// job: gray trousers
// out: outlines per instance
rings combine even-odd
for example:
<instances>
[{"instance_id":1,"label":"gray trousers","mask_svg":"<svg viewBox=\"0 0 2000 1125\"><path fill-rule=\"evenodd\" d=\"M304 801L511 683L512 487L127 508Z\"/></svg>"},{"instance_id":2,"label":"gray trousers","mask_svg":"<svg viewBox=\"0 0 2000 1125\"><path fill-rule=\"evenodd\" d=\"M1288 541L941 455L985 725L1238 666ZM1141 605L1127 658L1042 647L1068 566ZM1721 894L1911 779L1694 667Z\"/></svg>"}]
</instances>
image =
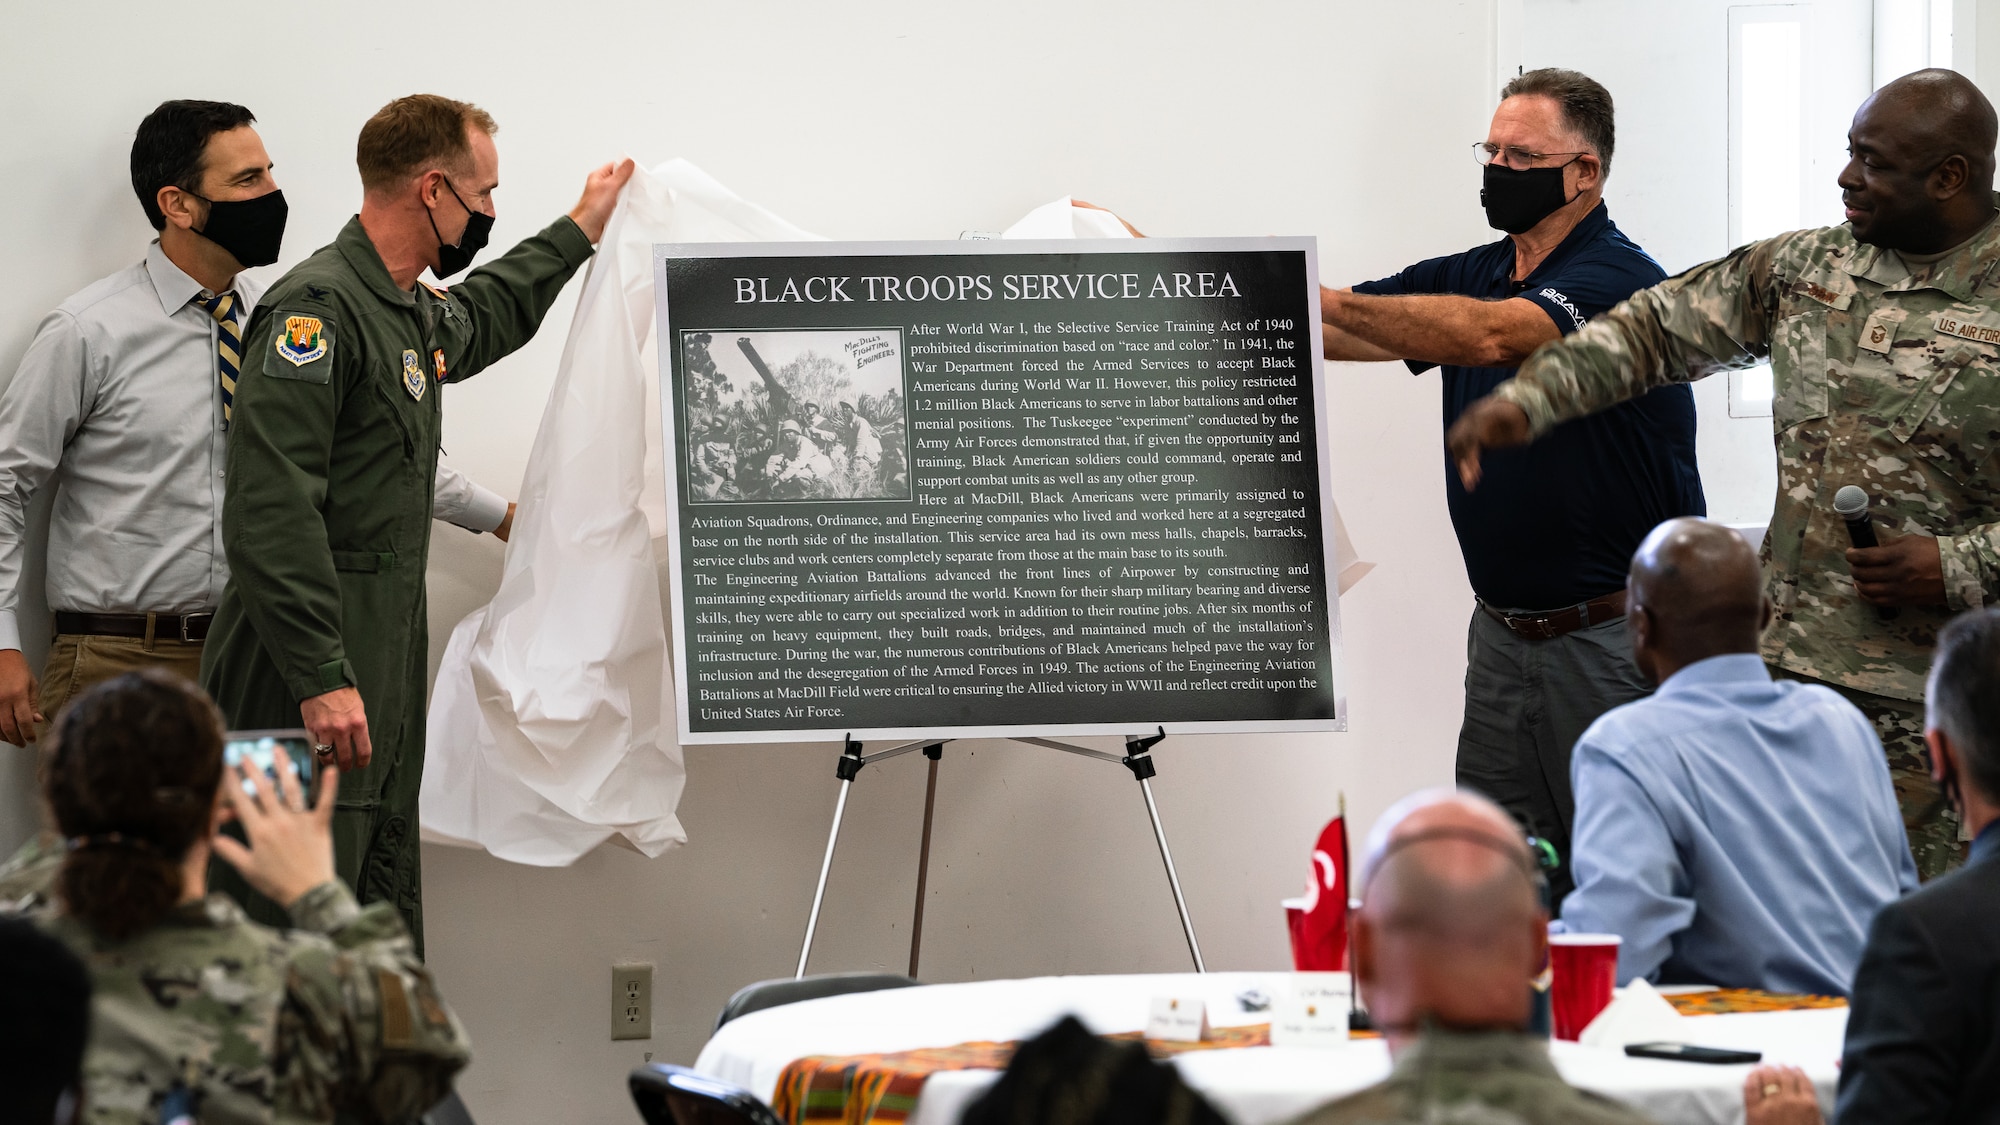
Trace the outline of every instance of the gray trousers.
<instances>
[{"instance_id":1,"label":"gray trousers","mask_svg":"<svg viewBox=\"0 0 2000 1125\"><path fill-rule=\"evenodd\" d=\"M1563 863L1550 877L1553 910L1574 886L1569 860L1574 808L1570 771L1572 748L1585 729L1606 710L1649 694L1652 690L1633 662L1624 617L1589 626L1551 640L1529 640L1518 636L1476 606L1469 627L1464 716L1458 747L1456 775L1459 786L1485 794L1507 809L1528 832L1553 843Z\"/></svg>"}]
</instances>

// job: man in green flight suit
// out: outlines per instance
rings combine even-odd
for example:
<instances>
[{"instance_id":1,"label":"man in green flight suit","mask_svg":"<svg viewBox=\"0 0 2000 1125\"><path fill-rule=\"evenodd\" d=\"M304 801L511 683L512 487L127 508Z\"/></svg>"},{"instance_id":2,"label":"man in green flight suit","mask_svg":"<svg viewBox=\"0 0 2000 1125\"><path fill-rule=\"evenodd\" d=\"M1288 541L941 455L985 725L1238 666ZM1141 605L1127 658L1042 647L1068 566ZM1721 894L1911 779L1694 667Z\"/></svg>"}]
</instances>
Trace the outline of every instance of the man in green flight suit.
<instances>
[{"instance_id":1,"label":"man in green flight suit","mask_svg":"<svg viewBox=\"0 0 2000 1125\"><path fill-rule=\"evenodd\" d=\"M338 237L272 285L247 327L228 456L222 539L232 571L203 656L202 682L235 729L305 727L342 772L334 832L338 872L362 902L393 902L423 950L417 805L423 765L427 644L425 583L432 487L441 435L441 385L476 374L530 339L566 281L589 258L633 166L629 160L595 169L573 211L448 291L418 283L426 267L441 279L463 269L487 240L499 170L492 117L475 106L431 94L392 101L365 124L356 147L364 204ZM218 880L262 921L284 924L283 913L219 871Z\"/></svg>"},{"instance_id":2,"label":"man in green flight suit","mask_svg":"<svg viewBox=\"0 0 2000 1125\"><path fill-rule=\"evenodd\" d=\"M1919 872L1929 879L1963 861L1957 818L1928 772L1923 691L1937 632L1956 612L2000 601L2000 198L1994 195L1996 112L1964 76L1933 68L1886 84L1859 108L1848 136L1851 159L1838 178L1848 217L1842 226L1792 232L1743 247L1635 295L1569 337L1536 351L1511 380L1466 411L1446 439L1468 488L1478 477L1479 451L1526 443L1554 426L1656 387L1771 360L1779 486L1763 552L1767 592L1778 614L1761 641L1764 658L1780 676L1824 683L1862 709L1883 741ZM1880 545L1856 548L1834 500L1846 485L1867 494Z\"/></svg>"}]
</instances>

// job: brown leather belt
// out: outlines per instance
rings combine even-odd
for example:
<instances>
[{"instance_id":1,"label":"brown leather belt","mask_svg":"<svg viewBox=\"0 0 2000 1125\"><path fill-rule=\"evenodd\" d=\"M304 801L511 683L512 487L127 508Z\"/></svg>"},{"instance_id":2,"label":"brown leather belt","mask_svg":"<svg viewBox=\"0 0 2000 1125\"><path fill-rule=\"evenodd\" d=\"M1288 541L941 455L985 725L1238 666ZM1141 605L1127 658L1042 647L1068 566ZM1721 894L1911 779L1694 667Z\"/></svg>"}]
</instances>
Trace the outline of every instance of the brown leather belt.
<instances>
[{"instance_id":1,"label":"brown leather belt","mask_svg":"<svg viewBox=\"0 0 2000 1125\"><path fill-rule=\"evenodd\" d=\"M1482 601L1478 603L1482 610L1520 637L1531 640L1551 640L1592 624L1600 624L1624 615L1626 611L1626 591L1620 590L1571 607L1542 614L1507 615Z\"/></svg>"},{"instance_id":2,"label":"brown leather belt","mask_svg":"<svg viewBox=\"0 0 2000 1125\"><path fill-rule=\"evenodd\" d=\"M156 639L177 640L190 643L205 641L214 615L210 613L182 615L147 614L105 614L59 611L54 614L55 628L58 635L80 635L143 638L149 636L149 618L151 622L150 634Z\"/></svg>"}]
</instances>

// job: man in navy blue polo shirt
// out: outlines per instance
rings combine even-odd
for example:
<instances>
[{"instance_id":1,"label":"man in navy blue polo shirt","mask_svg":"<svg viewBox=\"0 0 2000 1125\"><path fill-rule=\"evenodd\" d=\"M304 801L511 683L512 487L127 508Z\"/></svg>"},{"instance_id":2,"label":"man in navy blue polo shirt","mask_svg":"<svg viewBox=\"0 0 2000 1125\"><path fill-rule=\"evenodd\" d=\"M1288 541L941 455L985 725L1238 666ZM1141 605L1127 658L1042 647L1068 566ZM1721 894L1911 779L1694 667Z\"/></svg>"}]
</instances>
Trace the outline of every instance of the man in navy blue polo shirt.
<instances>
[{"instance_id":1,"label":"man in navy blue polo shirt","mask_svg":"<svg viewBox=\"0 0 2000 1125\"><path fill-rule=\"evenodd\" d=\"M1635 548L1660 521L1706 512L1695 456L1695 410L1690 390L1676 385L1564 425L1538 444L1488 455L1480 488L1468 493L1445 458L1449 510L1478 603L1469 630L1466 704L1457 757L1458 782L1492 797L1567 857L1573 810L1569 769L1573 743L1596 717L1651 690L1631 658L1623 623L1626 572ZM1659 265L1612 224L1601 198L1614 141L1612 98L1600 84L1574 71L1543 68L1510 81L1476 157L1486 167L1481 197L1490 224L1509 237L1460 254L1423 261L1388 278L1322 294L1325 354L1331 360L1405 360L1413 373L1443 366L1443 427L1512 373L1531 352L1665 276ZM1573 886L1566 861L1551 882L1557 900Z\"/></svg>"}]
</instances>

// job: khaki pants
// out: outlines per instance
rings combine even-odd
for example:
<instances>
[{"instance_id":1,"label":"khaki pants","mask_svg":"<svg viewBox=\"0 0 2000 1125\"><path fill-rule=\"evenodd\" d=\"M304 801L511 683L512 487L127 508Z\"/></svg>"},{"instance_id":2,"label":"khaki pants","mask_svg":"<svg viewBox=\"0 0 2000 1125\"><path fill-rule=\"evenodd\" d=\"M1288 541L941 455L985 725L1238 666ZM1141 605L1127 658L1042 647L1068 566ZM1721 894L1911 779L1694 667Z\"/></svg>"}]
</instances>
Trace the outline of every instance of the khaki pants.
<instances>
[{"instance_id":1,"label":"khaki pants","mask_svg":"<svg viewBox=\"0 0 2000 1125\"><path fill-rule=\"evenodd\" d=\"M160 668L198 683L202 642L183 642L178 639L156 639L149 645L143 639L82 635L59 634L51 641L35 705L45 719L38 733L43 740L57 717L70 700L93 686L127 672L150 667ZM53 846L60 838L45 802L37 801L41 807L42 843Z\"/></svg>"},{"instance_id":2,"label":"khaki pants","mask_svg":"<svg viewBox=\"0 0 2000 1125\"><path fill-rule=\"evenodd\" d=\"M177 638L156 638L150 643L141 638L58 634L50 646L36 705L51 724L66 704L88 688L124 673L150 667L164 669L198 684L202 642L183 642Z\"/></svg>"}]
</instances>

